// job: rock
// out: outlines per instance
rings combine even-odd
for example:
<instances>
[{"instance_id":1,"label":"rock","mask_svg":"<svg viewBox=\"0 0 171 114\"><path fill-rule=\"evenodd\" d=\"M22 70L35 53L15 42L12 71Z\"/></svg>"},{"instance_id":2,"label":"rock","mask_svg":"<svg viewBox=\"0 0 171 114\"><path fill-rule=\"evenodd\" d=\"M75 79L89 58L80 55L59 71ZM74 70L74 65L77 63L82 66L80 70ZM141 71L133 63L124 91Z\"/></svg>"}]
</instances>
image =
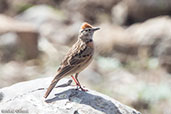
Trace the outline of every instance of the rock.
<instances>
[{"instance_id":1,"label":"rock","mask_svg":"<svg viewBox=\"0 0 171 114\"><path fill-rule=\"evenodd\" d=\"M0 6L2 7L2 11L4 9L3 13L4 13L11 16L15 16L21 13L31 7L34 6L41 4L51 5L49 6L54 7L56 7L54 6L59 5L60 1L59 3L60 0L55 1L43 0L36 0L38 1L30 0L21 1L15 0L11 0L13 1L7 0L1 0L0 2ZM2 3L2 6L1 5Z\"/></svg>"},{"instance_id":2,"label":"rock","mask_svg":"<svg viewBox=\"0 0 171 114\"><path fill-rule=\"evenodd\" d=\"M95 42L97 46L97 49L102 53L111 53L112 50L116 50L117 52L117 50L121 52L124 51L124 52L129 54L132 53L137 53L132 50L131 48L130 52L131 51L130 53L128 48L129 46L130 48L135 46L136 48L136 40L130 38L130 35L126 33L124 28L121 27L116 25L106 24L101 24L103 25L98 25L102 28L98 34L95 34ZM125 49L120 49L123 48ZM103 45L103 49L102 47Z\"/></svg>"},{"instance_id":3,"label":"rock","mask_svg":"<svg viewBox=\"0 0 171 114\"><path fill-rule=\"evenodd\" d=\"M124 1L123 1L121 2L120 2L114 6L113 7L111 11L112 13L112 19L113 23L117 24L118 25L125 25L127 21L128 15L128 8Z\"/></svg>"},{"instance_id":4,"label":"rock","mask_svg":"<svg viewBox=\"0 0 171 114\"><path fill-rule=\"evenodd\" d=\"M0 88L8 86L14 84L18 82L20 82L33 79L34 79L36 74L36 76L40 75L40 71L38 71L38 67L30 64L29 66L29 64L25 62L25 63L15 61L11 61L9 62L4 64L0 64L0 80L2 80L4 81L1 81L0 86Z\"/></svg>"},{"instance_id":5,"label":"rock","mask_svg":"<svg viewBox=\"0 0 171 114\"><path fill-rule=\"evenodd\" d=\"M121 14L126 14L124 18L125 22L123 22L120 24L124 23L130 25L128 24L132 24L136 22L141 22L151 18L156 17L162 15L170 15L171 5L171 1L169 0L156 0L158 1L154 0L124 0L117 4L115 9L117 9L117 11L121 11L121 10L125 12L112 12L116 15L113 15L118 17ZM125 9L127 10L122 10Z\"/></svg>"},{"instance_id":6,"label":"rock","mask_svg":"<svg viewBox=\"0 0 171 114\"><path fill-rule=\"evenodd\" d=\"M126 28L113 24L104 23L104 24L98 26L102 28L98 34L95 34L95 38L94 38L97 50L96 50L100 55L105 56L109 55L117 58L123 63L127 63L128 61L137 60L141 60L144 58L153 57L157 57L162 65L163 66L170 72L171 67L170 63L170 59L171 57L170 53L171 45L170 47L171 35L171 18L167 16L162 16L164 17L156 17L142 23L134 24L127 28Z\"/></svg>"},{"instance_id":7,"label":"rock","mask_svg":"<svg viewBox=\"0 0 171 114\"><path fill-rule=\"evenodd\" d=\"M8 5L7 0L1 0L0 3L0 13L4 13L6 10L6 8L7 10L9 6Z\"/></svg>"},{"instance_id":8,"label":"rock","mask_svg":"<svg viewBox=\"0 0 171 114\"><path fill-rule=\"evenodd\" d=\"M27 22L22 22L17 20L5 15L1 14L0 17L0 26L1 24L0 29L0 34L3 34L9 32L18 32L16 33L25 32L36 33L37 31L37 29L31 24Z\"/></svg>"},{"instance_id":9,"label":"rock","mask_svg":"<svg viewBox=\"0 0 171 114\"><path fill-rule=\"evenodd\" d=\"M0 48L1 52L0 53L0 57L1 61L5 62L8 61L13 60L15 58L18 47L19 49L17 38L18 40L18 37L16 33L9 32L9 33L4 34L0 35Z\"/></svg>"},{"instance_id":10,"label":"rock","mask_svg":"<svg viewBox=\"0 0 171 114\"><path fill-rule=\"evenodd\" d=\"M63 84L67 82L67 80L66 79L62 79L59 83L58 88L55 88L47 99L44 99L43 96L46 90L45 88L47 88L52 79L53 78L46 78L42 79L38 79L31 81L18 83L9 87L4 88L0 89L0 103L1 101L0 108L1 112L4 111L16 111L32 113L38 113L65 114L71 113L76 114L91 114L89 113L98 114L139 114L141 113L127 106L122 104L115 100L107 96L91 90L87 91L89 92L84 92L79 90L75 90L75 87L70 86Z\"/></svg>"},{"instance_id":11,"label":"rock","mask_svg":"<svg viewBox=\"0 0 171 114\"><path fill-rule=\"evenodd\" d=\"M95 40L96 50L100 55L105 56L114 56L120 60L122 62L126 61L134 56L136 56L138 51L138 47L136 39L132 38L129 33L128 34L124 28L117 25L113 25L106 23L98 26L101 28L102 28L97 35L96 33L94 39Z\"/></svg>"},{"instance_id":12,"label":"rock","mask_svg":"<svg viewBox=\"0 0 171 114\"><path fill-rule=\"evenodd\" d=\"M155 52L159 58L159 61L162 66L170 73L171 73L171 38L166 38L166 39L159 43L160 44L156 46L155 51Z\"/></svg>"},{"instance_id":13,"label":"rock","mask_svg":"<svg viewBox=\"0 0 171 114\"><path fill-rule=\"evenodd\" d=\"M132 37L132 39L135 39L137 43L141 49L146 50L147 56L150 56L159 57L160 63L164 66L165 66L168 71L170 72L171 67L170 63L171 53L170 48L171 50L171 44L170 46L171 40L171 18L167 16L162 16L164 17L159 17L151 19L143 23L137 24L135 24L129 27L126 31L127 33L131 33L130 37ZM141 51L138 52L141 53Z\"/></svg>"},{"instance_id":14,"label":"rock","mask_svg":"<svg viewBox=\"0 0 171 114\"><path fill-rule=\"evenodd\" d=\"M113 56L117 58L123 63L125 63L130 60L136 60L144 58L153 57L159 57L160 63L164 66L165 66L167 70L170 69L170 59L168 58L171 58L170 54L170 50L171 46L170 47L171 33L171 18L167 16L162 16L164 17L158 17L150 19L149 20L142 23L134 24L127 28L122 27L114 24L110 24L106 23L98 26L102 28L98 34L95 34L95 38L94 38L97 49L96 51L101 55L104 56L108 55Z\"/></svg>"},{"instance_id":15,"label":"rock","mask_svg":"<svg viewBox=\"0 0 171 114\"><path fill-rule=\"evenodd\" d=\"M46 23L50 21L54 21L52 22L56 21L56 22L60 21L64 18L62 14L60 16L60 13L58 13L51 7L47 5L38 5L31 7L26 10L17 16L17 19L23 21L29 22L34 24L38 28L44 23Z\"/></svg>"},{"instance_id":16,"label":"rock","mask_svg":"<svg viewBox=\"0 0 171 114\"><path fill-rule=\"evenodd\" d=\"M38 5L30 8L29 8L21 14L17 16L17 19L31 23L35 25L38 29L42 37L48 39L52 44L57 45L61 44L68 45L73 44L73 43L77 38L78 31L82 23L82 20L78 18L76 20L72 19L76 17L76 15L71 17L67 15L60 10L55 9L47 5Z\"/></svg>"},{"instance_id":17,"label":"rock","mask_svg":"<svg viewBox=\"0 0 171 114\"><path fill-rule=\"evenodd\" d=\"M167 16L162 16L164 17L158 17L150 19L149 20L144 22L144 23L135 24L131 26L128 28L127 28L126 32L131 33L132 33L131 36L132 38L136 39L138 44L142 46L148 46L157 45L154 43L158 43L168 37L171 37L171 28L170 30L171 22L171 18Z\"/></svg>"},{"instance_id":18,"label":"rock","mask_svg":"<svg viewBox=\"0 0 171 114\"><path fill-rule=\"evenodd\" d=\"M5 57L5 58L2 58L5 60L7 56L8 57L12 58L14 59L16 54L17 54L16 52L22 53L24 58L20 58L21 60L24 59L32 59L36 57L37 57L38 53L38 38L39 34L37 30L32 24L25 22L21 22L14 19L10 17L4 15L0 15L0 36L0 48L6 50L4 49L8 49L8 51L2 51L5 52L1 55ZM7 62L9 59L7 57ZM13 55L15 56L10 56Z\"/></svg>"},{"instance_id":19,"label":"rock","mask_svg":"<svg viewBox=\"0 0 171 114\"><path fill-rule=\"evenodd\" d=\"M62 9L66 11L71 18L75 17L75 15L78 19L80 16L83 20L84 21L88 22L92 24L97 23L95 22L99 21L99 17L103 17L110 16L111 14L111 10L114 5L119 1L121 0L109 0L105 1L101 0L85 0L87 1L81 0L83 1L77 0L69 0L71 1L64 0L64 2L62 2L61 7ZM73 13L70 13L72 12L73 12ZM74 13L74 17L73 14ZM103 21L104 23L104 20Z\"/></svg>"}]
</instances>

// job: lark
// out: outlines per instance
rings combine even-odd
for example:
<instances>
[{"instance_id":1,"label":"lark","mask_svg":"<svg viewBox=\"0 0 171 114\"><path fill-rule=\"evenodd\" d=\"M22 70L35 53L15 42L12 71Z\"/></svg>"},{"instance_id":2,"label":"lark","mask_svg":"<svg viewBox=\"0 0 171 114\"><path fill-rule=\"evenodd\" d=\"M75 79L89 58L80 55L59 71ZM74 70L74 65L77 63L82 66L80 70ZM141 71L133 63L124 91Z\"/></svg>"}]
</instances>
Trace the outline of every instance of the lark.
<instances>
[{"instance_id":1,"label":"lark","mask_svg":"<svg viewBox=\"0 0 171 114\"><path fill-rule=\"evenodd\" d=\"M55 86L59 80L69 75L70 75L78 87L83 91L88 91L82 87L78 79L78 74L86 68L91 62L93 58L94 52L94 47L93 36L94 32L100 29L101 28L95 27L94 27L91 25L85 22L86 23L83 23L79 32L78 39L74 45L72 47L67 53L66 55L62 61L59 68L58 68L56 76L55 76L47 90L44 97L47 98L50 93ZM75 73L75 77L73 76Z\"/></svg>"}]
</instances>

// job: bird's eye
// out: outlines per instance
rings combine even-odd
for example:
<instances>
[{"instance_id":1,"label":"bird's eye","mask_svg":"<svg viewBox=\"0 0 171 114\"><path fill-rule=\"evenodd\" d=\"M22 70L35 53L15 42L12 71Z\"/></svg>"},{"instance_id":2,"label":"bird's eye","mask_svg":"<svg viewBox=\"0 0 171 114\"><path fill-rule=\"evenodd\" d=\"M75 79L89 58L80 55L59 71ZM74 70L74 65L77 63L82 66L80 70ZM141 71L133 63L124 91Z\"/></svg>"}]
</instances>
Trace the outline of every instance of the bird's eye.
<instances>
[{"instance_id":1,"label":"bird's eye","mask_svg":"<svg viewBox=\"0 0 171 114\"><path fill-rule=\"evenodd\" d=\"M90 33L91 29L87 29L84 31L88 32L89 31Z\"/></svg>"}]
</instances>

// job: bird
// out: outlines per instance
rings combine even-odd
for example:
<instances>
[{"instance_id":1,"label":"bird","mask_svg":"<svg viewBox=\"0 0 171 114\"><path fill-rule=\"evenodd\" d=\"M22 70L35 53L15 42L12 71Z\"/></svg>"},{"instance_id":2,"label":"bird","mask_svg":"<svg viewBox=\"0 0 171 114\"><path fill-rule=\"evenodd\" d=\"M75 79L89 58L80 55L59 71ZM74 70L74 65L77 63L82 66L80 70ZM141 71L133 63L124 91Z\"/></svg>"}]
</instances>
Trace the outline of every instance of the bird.
<instances>
[{"instance_id":1,"label":"bird","mask_svg":"<svg viewBox=\"0 0 171 114\"><path fill-rule=\"evenodd\" d=\"M59 80L69 75L70 75L78 87L83 91L88 91L82 87L78 79L78 77L79 73L85 69L91 62L93 58L94 52L94 45L93 38L94 32L100 29L99 27L94 27L90 24L86 22L84 22L81 27L80 31L79 32L77 41L75 43L67 53L63 60L62 61L57 71L57 73L53 80L52 79L51 83L48 88L44 96L44 98L47 98ZM74 76L75 73L75 78Z\"/></svg>"}]
</instances>

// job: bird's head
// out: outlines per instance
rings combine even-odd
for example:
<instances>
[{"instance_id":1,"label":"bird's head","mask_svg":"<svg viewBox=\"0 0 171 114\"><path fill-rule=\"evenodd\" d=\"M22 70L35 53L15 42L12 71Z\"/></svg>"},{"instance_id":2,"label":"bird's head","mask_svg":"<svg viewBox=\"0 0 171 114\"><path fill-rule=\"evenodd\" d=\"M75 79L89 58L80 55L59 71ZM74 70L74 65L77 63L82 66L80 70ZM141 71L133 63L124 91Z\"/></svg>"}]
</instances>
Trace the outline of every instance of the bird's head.
<instances>
[{"instance_id":1,"label":"bird's head","mask_svg":"<svg viewBox=\"0 0 171 114\"><path fill-rule=\"evenodd\" d=\"M80 38L84 40L85 39L92 39L93 35L95 31L101 29L97 27L94 27L91 25L85 22L85 23L82 24L81 29L79 35Z\"/></svg>"}]
</instances>

